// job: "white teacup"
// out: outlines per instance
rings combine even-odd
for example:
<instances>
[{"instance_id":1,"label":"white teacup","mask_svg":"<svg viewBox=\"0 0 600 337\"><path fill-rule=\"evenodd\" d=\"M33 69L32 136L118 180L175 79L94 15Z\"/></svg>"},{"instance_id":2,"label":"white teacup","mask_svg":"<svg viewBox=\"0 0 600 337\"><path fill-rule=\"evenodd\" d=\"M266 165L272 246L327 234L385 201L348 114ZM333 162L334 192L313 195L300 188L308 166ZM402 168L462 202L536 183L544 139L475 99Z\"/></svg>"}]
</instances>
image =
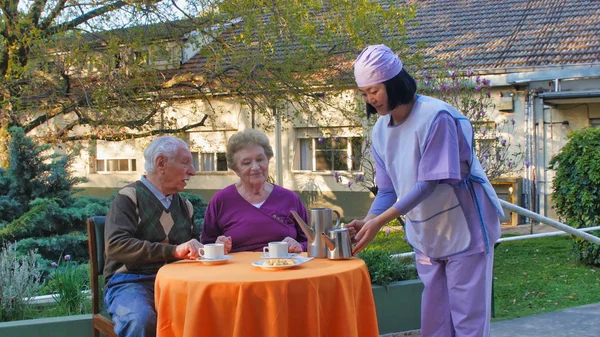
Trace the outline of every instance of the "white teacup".
<instances>
[{"instance_id":1,"label":"white teacup","mask_svg":"<svg viewBox=\"0 0 600 337\"><path fill-rule=\"evenodd\" d=\"M288 243L286 242L270 242L267 247L263 247L263 253L265 254L268 252L270 258L283 258L288 257Z\"/></svg>"},{"instance_id":2,"label":"white teacup","mask_svg":"<svg viewBox=\"0 0 600 337\"><path fill-rule=\"evenodd\" d=\"M204 246L198 249L199 256L205 259L222 259L224 256L224 245L222 244L205 244Z\"/></svg>"}]
</instances>

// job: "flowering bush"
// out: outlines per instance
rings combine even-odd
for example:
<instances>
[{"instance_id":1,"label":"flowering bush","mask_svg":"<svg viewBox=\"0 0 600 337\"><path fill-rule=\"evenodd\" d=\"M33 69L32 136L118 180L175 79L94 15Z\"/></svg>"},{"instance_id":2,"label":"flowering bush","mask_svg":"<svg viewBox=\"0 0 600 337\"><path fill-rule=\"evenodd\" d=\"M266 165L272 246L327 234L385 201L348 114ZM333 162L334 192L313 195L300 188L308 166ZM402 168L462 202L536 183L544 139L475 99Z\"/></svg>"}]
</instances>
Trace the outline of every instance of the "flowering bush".
<instances>
[{"instance_id":1,"label":"flowering bush","mask_svg":"<svg viewBox=\"0 0 600 337\"><path fill-rule=\"evenodd\" d=\"M377 195L378 188L375 182L375 163L372 157L372 152L370 139L367 137L363 137L361 148L361 152L355 158L359 165L358 167L359 172L349 173L334 172L333 175L337 182L345 185L352 190L361 190L370 191L374 196Z\"/></svg>"},{"instance_id":2,"label":"flowering bush","mask_svg":"<svg viewBox=\"0 0 600 337\"><path fill-rule=\"evenodd\" d=\"M500 177L519 170L525 157L520 144L511 142L516 130L514 118L504 119L499 122L492 113L494 106L491 97L491 84L489 80L474 74L471 70L462 71L452 70L457 65L453 62L449 62L445 67L440 67L439 73L423 72L416 76L419 81L419 89L423 94L441 99L455 107L472 122L475 141L475 151L489 180L492 181Z\"/></svg>"},{"instance_id":3,"label":"flowering bush","mask_svg":"<svg viewBox=\"0 0 600 337\"><path fill-rule=\"evenodd\" d=\"M51 273L48 288L54 293L54 297L57 303L57 310L64 315L72 315L85 313L88 302L86 293L84 291L88 289L88 280L89 266L85 265L78 265L72 260L71 255L63 255L62 261L56 262L52 262L51 265L54 269Z\"/></svg>"}]
</instances>

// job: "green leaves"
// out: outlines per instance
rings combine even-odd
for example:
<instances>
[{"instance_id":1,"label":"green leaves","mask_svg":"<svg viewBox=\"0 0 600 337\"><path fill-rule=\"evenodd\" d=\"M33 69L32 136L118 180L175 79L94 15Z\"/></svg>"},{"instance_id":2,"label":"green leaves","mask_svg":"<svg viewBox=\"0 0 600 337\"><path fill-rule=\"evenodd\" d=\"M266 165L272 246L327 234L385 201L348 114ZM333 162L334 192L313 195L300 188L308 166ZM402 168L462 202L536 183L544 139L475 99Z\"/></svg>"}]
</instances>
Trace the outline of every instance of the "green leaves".
<instances>
[{"instance_id":1,"label":"green leaves","mask_svg":"<svg viewBox=\"0 0 600 337\"><path fill-rule=\"evenodd\" d=\"M550 167L557 169L553 184L553 193L552 198L559 216L566 219L567 224L575 228L582 228L600 225L600 128L588 128L572 132L567 137L568 142L550 162ZM577 259L587 264L594 265L600 265L600 251L596 245L581 239L573 239L573 246ZM592 234L597 236L597 232Z\"/></svg>"},{"instance_id":2,"label":"green leaves","mask_svg":"<svg viewBox=\"0 0 600 337\"><path fill-rule=\"evenodd\" d=\"M367 249L358 255L358 257L364 260L370 273L371 281L373 284L382 285L386 285L393 282L413 279L417 278L416 270L414 264L414 260L408 263L391 257L392 252L384 249Z\"/></svg>"}]
</instances>

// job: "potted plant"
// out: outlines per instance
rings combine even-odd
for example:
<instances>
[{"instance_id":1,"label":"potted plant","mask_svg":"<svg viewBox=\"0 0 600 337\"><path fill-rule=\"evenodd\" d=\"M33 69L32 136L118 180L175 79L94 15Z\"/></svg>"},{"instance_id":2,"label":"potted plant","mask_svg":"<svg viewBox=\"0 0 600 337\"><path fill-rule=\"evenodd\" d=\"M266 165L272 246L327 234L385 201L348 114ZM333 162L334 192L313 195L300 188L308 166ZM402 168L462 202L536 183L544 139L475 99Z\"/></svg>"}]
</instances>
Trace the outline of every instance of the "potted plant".
<instances>
[{"instance_id":1,"label":"potted plant","mask_svg":"<svg viewBox=\"0 0 600 337\"><path fill-rule=\"evenodd\" d=\"M394 258L389 250L383 249L367 249L358 255L364 260L370 273L379 329L380 334L415 330L420 328L421 296L423 289L423 284L418 278L414 264L413 259L403 260Z\"/></svg>"}]
</instances>

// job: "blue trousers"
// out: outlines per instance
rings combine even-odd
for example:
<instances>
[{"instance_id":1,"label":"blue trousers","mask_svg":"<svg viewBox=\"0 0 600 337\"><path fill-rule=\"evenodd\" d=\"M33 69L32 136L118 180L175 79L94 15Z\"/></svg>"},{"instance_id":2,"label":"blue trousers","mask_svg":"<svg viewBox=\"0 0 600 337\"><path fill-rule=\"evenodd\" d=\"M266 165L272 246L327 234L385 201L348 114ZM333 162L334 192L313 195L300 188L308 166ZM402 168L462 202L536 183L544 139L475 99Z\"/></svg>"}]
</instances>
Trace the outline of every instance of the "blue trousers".
<instances>
[{"instance_id":1,"label":"blue trousers","mask_svg":"<svg viewBox=\"0 0 600 337\"><path fill-rule=\"evenodd\" d=\"M107 311L112 317L112 319L115 324L115 331L119 337L152 337L156 336L156 327L157 321L154 300L154 291L155 275L127 274L115 274L111 277L106 285L104 293L104 300Z\"/></svg>"}]
</instances>

